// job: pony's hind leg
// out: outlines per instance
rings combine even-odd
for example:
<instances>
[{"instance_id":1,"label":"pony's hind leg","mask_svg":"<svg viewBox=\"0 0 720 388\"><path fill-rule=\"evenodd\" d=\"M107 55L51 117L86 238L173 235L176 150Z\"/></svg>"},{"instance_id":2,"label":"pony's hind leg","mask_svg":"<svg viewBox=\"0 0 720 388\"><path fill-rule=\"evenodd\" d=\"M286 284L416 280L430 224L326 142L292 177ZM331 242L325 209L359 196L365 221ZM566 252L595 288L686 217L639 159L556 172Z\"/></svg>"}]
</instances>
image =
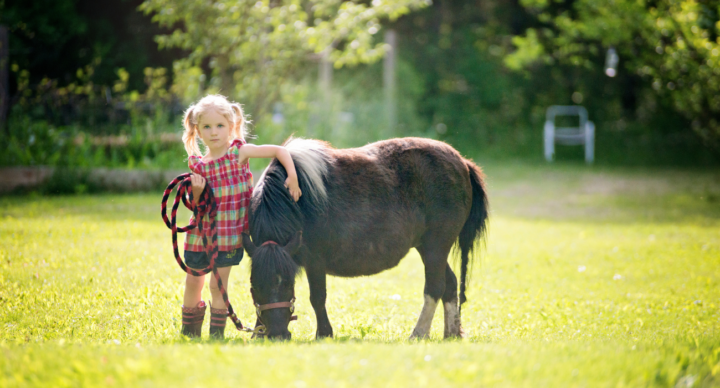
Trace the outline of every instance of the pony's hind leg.
<instances>
[{"instance_id":1,"label":"pony's hind leg","mask_svg":"<svg viewBox=\"0 0 720 388\"><path fill-rule=\"evenodd\" d=\"M429 334L431 327L433 317L439 300L427 294L424 294L424 303L417 323L409 339L420 339L429 338Z\"/></svg>"},{"instance_id":2,"label":"pony's hind leg","mask_svg":"<svg viewBox=\"0 0 720 388\"><path fill-rule=\"evenodd\" d=\"M445 291L442 298L444 309L444 338L464 337L464 333L462 329L458 303L458 285L456 276L448 264L445 271Z\"/></svg>"},{"instance_id":3,"label":"pony's hind leg","mask_svg":"<svg viewBox=\"0 0 720 388\"><path fill-rule=\"evenodd\" d=\"M446 277L447 259L449 252L449 247L446 249L430 249L421 246L417 248L423 260L425 271L424 304L416 325L410 338L412 339L421 338L428 338L436 308L439 300L445 294L446 282Z\"/></svg>"}]
</instances>

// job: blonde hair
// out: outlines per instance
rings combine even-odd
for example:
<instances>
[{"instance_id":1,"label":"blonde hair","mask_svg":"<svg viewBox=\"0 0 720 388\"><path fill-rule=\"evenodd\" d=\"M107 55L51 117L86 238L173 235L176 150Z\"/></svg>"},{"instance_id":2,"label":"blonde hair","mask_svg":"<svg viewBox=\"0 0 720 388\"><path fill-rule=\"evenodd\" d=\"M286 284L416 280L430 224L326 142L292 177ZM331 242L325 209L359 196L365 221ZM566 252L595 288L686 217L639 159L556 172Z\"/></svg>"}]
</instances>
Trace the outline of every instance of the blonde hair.
<instances>
[{"instance_id":1,"label":"blonde hair","mask_svg":"<svg viewBox=\"0 0 720 388\"><path fill-rule=\"evenodd\" d=\"M249 121L245 119L241 105L237 103L228 101L227 97L220 95L207 95L195 104L191 105L185 112L183 122L184 131L182 137L183 142L188 156L202 156L198 140L198 125L200 117L203 113L210 109L214 109L228 120L231 126L231 139L245 139L247 134L246 125Z\"/></svg>"}]
</instances>

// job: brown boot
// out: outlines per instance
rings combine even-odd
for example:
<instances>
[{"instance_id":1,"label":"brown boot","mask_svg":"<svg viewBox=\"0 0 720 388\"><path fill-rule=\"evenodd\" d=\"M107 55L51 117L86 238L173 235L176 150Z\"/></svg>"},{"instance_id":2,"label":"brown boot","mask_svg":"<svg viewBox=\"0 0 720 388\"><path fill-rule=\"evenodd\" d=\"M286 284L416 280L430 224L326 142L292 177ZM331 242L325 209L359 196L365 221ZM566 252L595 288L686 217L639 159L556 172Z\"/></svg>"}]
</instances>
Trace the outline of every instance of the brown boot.
<instances>
[{"instance_id":1,"label":"brown boot","mask_svg":"<svg viewBox=\"0 0 720 388\"><path fill-rule=\"evenodd\" d=\"M206 309L205 302L201 300L196 307L192 308L182 306L182 327L181 334L191 337L201 337L201 329Z\"/></svg>"},{"instance_id":2,"label":"brown boot","mask_svg":"<svg viewBox=\"0 0 720 388\"><path fill-rule=\"evenodd\" d=\"M211 338L216 339L224 339L224 334L228 313L228 309L216 309L211 307L211 319L209 332Z\"/></svg>"}]
</instances>

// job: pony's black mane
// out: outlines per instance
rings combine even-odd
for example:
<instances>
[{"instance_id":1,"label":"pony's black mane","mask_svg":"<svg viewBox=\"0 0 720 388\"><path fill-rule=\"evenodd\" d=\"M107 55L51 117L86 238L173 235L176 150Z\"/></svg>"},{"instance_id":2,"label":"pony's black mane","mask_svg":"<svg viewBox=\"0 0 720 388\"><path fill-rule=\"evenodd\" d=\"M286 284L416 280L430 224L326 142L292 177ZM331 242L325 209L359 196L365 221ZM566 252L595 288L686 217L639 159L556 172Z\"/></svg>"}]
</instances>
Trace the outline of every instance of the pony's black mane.
<instances>
[{"instance_id":1,"label":"pony's black mane","mask_svg":"<svg viewBox=\"0 0 720 388\"><path fill-rule=\"evenodd\" d=\"M273 241L283 246L287 244L294 234L302 228L303 215L298 204L293 199L284 185L287 175L284 169L277 161L273 161L266 171L264 177L259 183L251 200L249 219L249 224L254 243L258 246L267 241Z\"/></svg>"},{"instance_id":2,"label":"pony's black mane","mask_svg":"<svg viewBox=\"0 0 720 388\"><path fill-rule=\"evenodd\" d=\"M325 211L327 200L313 184L320 184L325 185L324 177L322 182L313 182L307 171L313 166L306 166L307 161L303 158L296 157L291 150L291 154L294 162L302 195L296 204L285 185L287 173L282 165L276 159L272 161L259 181L251 199L249 219L250 229L255 244L259 245L269 240L273 241L283 246L302 228L303 220L318 217ZM322 163L328 163L327 156L322 155L317 159ZM315 150L308 152L319 152Z\"/></svg>"},{"instance_id":3,"label":"pony's black mane","mask_svg":"<svg viewBox=\"0 0 720 388\"><path fill-rule=\"evenodd\" d=\"M251 276L255 284L273 284L273 276L280 275L286 279L293 279L299 272L299 266L282 247L287 245L302 227L304 220L318 217L325 211L327 199L324 195L325 178L318 179L317 171L327 171L326 164L320 169L307 163L329 163L327 156L317 149L297 151L304 155L292 155L302 195L298 202L294 201L285 185L287 174L286 170L277 160L273 160L259 181L252 196L250 205L249 224L254 244L258 246L252 258ZM271 244L260 246L267 241L272 241L280 245ZM315 171L315 182L308 171ZM323 185L322 190L313 185ZM317 146L317 142L311 145Z\"/></svg>"},{"instance_id":4,"label":"pony's black mane","mask_svg":"<svg viewBox=\"0 0 720 388\"><path fill-rule=\"evenodd\" d=\"M294 282L295 277L299 272L300 267L281 246L273 244L257 248L252 258L251 275L252 283L258 285L273 285L276 280L272 278L279 275L286 281Z\"/></svg>"}]
</instances>

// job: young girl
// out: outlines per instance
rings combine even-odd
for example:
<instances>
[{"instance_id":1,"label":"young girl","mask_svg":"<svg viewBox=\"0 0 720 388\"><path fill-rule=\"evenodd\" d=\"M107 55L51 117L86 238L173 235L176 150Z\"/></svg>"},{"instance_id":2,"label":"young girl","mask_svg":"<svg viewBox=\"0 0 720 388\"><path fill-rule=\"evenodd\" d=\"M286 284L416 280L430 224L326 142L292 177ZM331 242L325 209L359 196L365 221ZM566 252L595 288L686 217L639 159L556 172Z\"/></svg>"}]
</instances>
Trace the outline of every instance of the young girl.
<instances>
[{"instance_id":1,"label":"young girl","mask_svg":"<svg viewBox=\"0 0 720 388\"><path fill-rule=\"evenodd\" d=\"M256 146L245 142L245 122L241 106L236 103L230 103L223 95L207 95L185 112L183 141L189 157L188 164L192 173L191 177L193 197L196 202L207 183L211 186L217 206L216 224L218 247L217 268L223 284L227 288L231 267L239 264L243 256L241 233L249 228L247 214L252 187L252 177L248 162L249 158L277 158L289 174L285 185L296 202L301 195L294 165L289 153L284 147L271 145ZM205 276L198 277L187 274L182 311L182 334L192 337L200 337L206 308L201 296ZM227 310L214 275L211 275L210 288L212 300L210 333L211 337L223 338L227 315ZM187 233L184 250L186 263L190 268L200 269L208 266L210 261L197 227ZM210 221L206 215L202 220L204 230L210 227ZM200 152L198 137L206 147L204 155Z\"/></svg>"}]
</instances>

